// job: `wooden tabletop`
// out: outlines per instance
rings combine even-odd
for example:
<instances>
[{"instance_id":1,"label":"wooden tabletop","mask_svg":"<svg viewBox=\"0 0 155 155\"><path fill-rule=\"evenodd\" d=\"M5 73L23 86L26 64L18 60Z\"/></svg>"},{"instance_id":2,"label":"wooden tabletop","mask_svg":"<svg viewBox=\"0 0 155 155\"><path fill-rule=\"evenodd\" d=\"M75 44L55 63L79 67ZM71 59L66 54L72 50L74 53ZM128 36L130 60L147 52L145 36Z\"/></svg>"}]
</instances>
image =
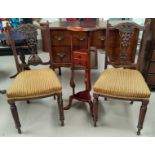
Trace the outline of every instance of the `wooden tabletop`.
<instances>
[{"instance_id":1,"label":"wooden tabletop","mask_svg":"<svg viewBox=\"0 0 155 155\"><path fill-rule=\"evenodd\" d=\"M64 29L64 30L68 28L66 27L81 27L86 31L88 31L91 30L89 31L106 29L107 25L107 21L88 21L90 22L82 21L68 21L70 22L66 21L56 21L58 22L53 22L49 23L49 24L50 29ZM131 21L110 21L111 26L112 25L115 25L122 22L133 22Z\"/></svg>"},{"instance_id":2,"label":"wooden tabletop","mask_svg":"<svg viewBox=\"0 0 155 155\"><path fill-rule=\"evenodd\" d=\"M100 21L98 22L94 21L90 22L80 21L70 21L72 22L64 21L57 21L59 22L55 22L49 23L50 29L67 29L67 27L82 27L85 31L94 30L102 29L106 29L106 21Z\"/></svg>"}]
</instances>

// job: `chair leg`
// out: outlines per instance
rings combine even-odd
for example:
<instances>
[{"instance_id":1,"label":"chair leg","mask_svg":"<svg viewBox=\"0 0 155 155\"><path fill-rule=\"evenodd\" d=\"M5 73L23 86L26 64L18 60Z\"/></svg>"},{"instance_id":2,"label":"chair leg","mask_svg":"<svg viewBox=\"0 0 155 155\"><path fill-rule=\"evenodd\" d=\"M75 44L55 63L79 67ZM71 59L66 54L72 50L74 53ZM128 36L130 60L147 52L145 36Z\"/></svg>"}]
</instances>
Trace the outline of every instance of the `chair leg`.
<instances>
[{"instance_id":1,"label":"chair leg","mask_svg":"<svg viewBox=\"0 0 155 155\"><path fill-rule=\"evenodd\" d=\"M56 95L52 96L54 97L54 100L56 100Z\"/></svg>"},{"instance_id":2,"label":"chair leg","mask_svg":"<svg viewBox=\"0 0 155 155\"><path fill-rule=\"evenodd\" d=\"M16 73L15 75L10 76L10 78L14 78L20 73Z\"/></svg>"},{"instance_id":3,"label":"chair leg","mask_svg":"<svg viewBox=\"0 0 155 155\"><path fill-rule=\"evenodd\" d=\"M1 95L2 94L6 94L6 90L0 90Z\"/></svg>"},{"instance_id":4,"label":"chair leg","mask_svg":"<svg viewBox=\"0 0 155 155\"><path fill-rule=\"evenodd\" d=\"M93 102L91 101L89 101L90 110L92 117L94 117L93 112Z\"/></svg>"},{"instance_id":5,"label":"chair leg","mask_svg":"<svg viewBox=\"0 0 155 155\"><path fill-rule=\"evenodd\" d=\"M61 122L61 126L64 126L64 115L63 104L62 93L60 94L58 94L57 99L59 111L60 120Z\"/></svg>"},{"instance_id":6,"label":"chair leg","mask_svg":"<svg viewBox=\"0 0 155 155\"><path fill-rule=\"evenodd\" d=\"M106 62L108 61L107 58L108 60L107 55L105 52L105 62L104 69L108 69L107 68L108 63Z\"/></svg>"},{"instance_id":7,"label":"chair leg","mask_svg":"<svg viewBox=\"0 0 155 155\"><path fill-rule=\"evenodd\" d=\"M93 116L94 123L94 127L98 126L97 125L98 115L98 95L94 95L93 104L93 112L94 118Z\"/></svg>"},{"instance_id":8,"label":"chair leg","mask_svg":"<svg viewBox=\"0 0 155 155\"><path fill-rule=\"evenodd\" d=\"M141 130L143 127L143 125L146 113L147 110L147 106L149 102L148 100L144 100L143 102L142 100L142 104L140 109L139 118L138 124L137 129L138 127L137 135L140 135Z\"/></svg>"},{"instance_id":9,"label":"chair leg","mask_svg":"<svg viewBox=\"0 0 155 155\"><path fill-rule=\"evenodd\" d=\"M133 102L133 101L131 101L130 103L132 106Z\"/></svg>"},{"instance_id":10,"label":"chair leg","mask_svg":"<svg viewBox=\"0 0 155 155\"><path fill-rule=\"evenodd\" d=\"M27 100L27 104L30 104L30 102L31 101Z\"/></svg>"},{"instance_id":11,"label":"chair leg","mask_svg":"<svg viewBox=\"0 0 155 155\"><path fill-rule=\"evenodd\" d=\"M21 125L19 119L18 113L15 103L9 103L10 105L10 109L15 123L16 129L17 129L19 134L21 134L21 128L20 130Z\"/></svg>"},{"instance_id":12,"label":"chair leg","mask_svg":"<svg viewBox=\"0 0 155 155\"><path fill-rule=\"evenodd\" d=\"M61 67L57 68L59 69L59 74L61 77Z\"/></svg>"}]
</instances>

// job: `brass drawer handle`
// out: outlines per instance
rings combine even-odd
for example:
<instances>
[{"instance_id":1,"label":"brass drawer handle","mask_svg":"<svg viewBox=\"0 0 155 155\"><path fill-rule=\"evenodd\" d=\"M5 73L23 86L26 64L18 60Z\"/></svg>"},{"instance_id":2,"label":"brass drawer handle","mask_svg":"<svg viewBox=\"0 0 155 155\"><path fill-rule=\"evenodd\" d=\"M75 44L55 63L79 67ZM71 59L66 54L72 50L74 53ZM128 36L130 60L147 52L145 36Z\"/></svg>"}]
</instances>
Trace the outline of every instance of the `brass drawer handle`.
<instances>
[{"instance_id":1,"label":"brass drawer handle","mask_svg":"<svg viewBox=\"0 0 155 155\"><path fill-rule=\"evenodd\" d=\"M64 40L64 36L55 36L54 38L59 41L60 41Z\"/></svg>"},{"instance_id":2,"label":"brass drawer handle","mask_svg":"<svg viewBox=\"0 0 155 155\"><path fill-rule=\"evenodd\" d=\"M61 58L61 59L65 57L66 53L64 52L60 52L56 54Z\"/></svg>"},{"instance_id":3,"label":"brass drawer handle","mask_svg":"<svg viewBox=\"0 0 155 155\"><path fill-rule=\"evenodd\" d=\"M75 56L74 59L80 61L82 57L79 55L80 56Z\"/></svg>"},{"instance_id":4,"label":"brass drawer handle","mask_svg":"<svg viewBox=\"0 0 155 155\"><path fill-rule=\"evenodd\" d=\"M104 39L105 41L105 36L99 36L99 38L98 36L99 40L103 41Z\"/></svg>"},{"instance_id":5,"label":"brass drawer handle","mask_svg":"<svg viewBox=\"0 0 155 155\"><path fill-rule=\"evenodd\" d=\"M87 40L86 39L86 37L84 36L82 36L77 38L81 41Z\"/></svg>"}]
</instances>

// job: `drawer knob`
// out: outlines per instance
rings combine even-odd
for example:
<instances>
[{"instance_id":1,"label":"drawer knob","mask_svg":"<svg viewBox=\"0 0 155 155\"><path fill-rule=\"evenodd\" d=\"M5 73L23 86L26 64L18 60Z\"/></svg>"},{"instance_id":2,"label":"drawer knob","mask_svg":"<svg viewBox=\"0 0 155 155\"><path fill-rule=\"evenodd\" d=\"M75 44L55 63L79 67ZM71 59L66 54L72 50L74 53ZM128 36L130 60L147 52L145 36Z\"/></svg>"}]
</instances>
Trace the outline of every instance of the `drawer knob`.
<instances>
[{"instance_id":1,"label":"drawer knob","mask_svg":"<svg viewBox=\"0 0 155 155\"><path fill-rule=\"evenodd\" d=\"M55 36L55 39L59 41L63 40L64 38L64 36Z\"/></svg>"},{"instance_id":2,"label":"drawer knob","mask_svg":"<svg viewBox=\"0 0 155 155\"><path fill-rule=\"evenodd\" d=\"M79 37L80 42L81 41L84 41L86 38L84 35L83 37Z\"/></svg>"},{"instance_id":3,"label":"drawer knob","mask_svg":"<svg viewBox=\"0 0 155 155\"><path fill-rule=\"evenodd\" d=\"M98 36L99 40L103 41L104 39L105 41L105 37L103 36L99 36L99 38Z\"/></svg>"},{"instance_id":4,"label":"drawer knob","mask_svg":"<svg viewBox=\"0 0 155 155\"><path fill-rule=\"evenodd\" d=\"M60 52L56 54L62 59L63 58L64 58L66 54L64 53L66 52Z\"/></svg>"}]
</instances>

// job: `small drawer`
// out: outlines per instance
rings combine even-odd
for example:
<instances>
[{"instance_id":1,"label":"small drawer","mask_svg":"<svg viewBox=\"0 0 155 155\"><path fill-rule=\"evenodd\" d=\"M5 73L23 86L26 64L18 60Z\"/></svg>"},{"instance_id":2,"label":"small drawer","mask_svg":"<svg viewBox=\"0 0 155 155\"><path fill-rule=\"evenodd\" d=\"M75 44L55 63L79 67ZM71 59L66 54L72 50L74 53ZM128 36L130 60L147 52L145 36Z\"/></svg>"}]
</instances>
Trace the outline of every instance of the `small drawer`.
<instances>
[{"instance_id":1,"label":"small drawer","mask_svg":"<svg viewBox=\"0 0 155 155\"><path fill-rule=\"evenodd\" d=\"M149 73L155 73L155 63L152 62L150 65L149 69Z\"/></svg>"},{"instance_id":2,"label":"small drawer","mask_svg":"<svg viewBox=\"0 0 155 155\"><path fill-rule=\"evenodd\" d=\"M74 62L74 65L86 66L87 62L84 60L76 58L74 58L73 62L74 60L73 64Z\"/></svg>"},{"instance_id":3,"label":"small drawer","mask_svg":"<svg viewBox=\"0 0 155 155\"><path fill-rule=\"evenodd\" d=\"M155 74L153 75L148 75L147 80L148 85L155 85Z\"/></svg>"},{"instance_id":4,"label":"small drawer","mask_svg":"<svg viewBox=\"0 0 155 155\"><path fill-rule=\"evenodd\" d=\"M74 47L78 46L80 48L86 48L87 46L88 39L86 33L87 32L73 32L72 35L73 43L73 47L76 46Z\"/></svg>"},{"instance_id":5,"label":"small drawer","mask_svg":"<svg viewBox=\"0 0 155 155\"><path fill-rule=\"evenodd\" d=\"M59 30L55 31L51 31L51 38L52 46L64 46L62 45L69 46L71 44L70 35L71 34L67 31L63 30L57 31Z\"/></svg>"},{"instance_id":6,"label":"small drawer","mask_svg":"<svg viewBox=\"0 0 155 155\"><path fill-rule=\"evenodd\" d=\"M55 63L71 63L71 55L70 48L68 47L52 47L52 51L53 61Z\"/></svg>"},{"instance_id":7,"label":"small drawer","mask_svg":"<svg viewBox=\"0 0 155 155\"><path fill-rule=\"evenodd\" d=\"M93 46L100 49L104 49L105 47L105 41L106 35L105 34L105 30L100 30L92 32L91 37L91 46Z\"/></svg>"},{"instance_id":8,"label":"small drawer","mask_svg":"<svg viewBox=\"0 0 155 155\"><path fill-rule=\"evenodd\" d=\"M88 64L90 60L91 59L87 57L91 55L87 54L89 53L83 52L84 53L80 52L73 52L73 60L74 62L73 63L77 65L81 65L84 66L88 65Z\"/></svg>"},{"instance_id":9,"label":"small drawer","mask_svg":"<svg viewBox=\"0 0 155 155\"><path fill-rule=\"evenodd\" d=\"M87 60L88 58L88 54L84 52L83 53L81 52L73 52L73 57L74 59Z\"/></svg>"}]
</instances>

